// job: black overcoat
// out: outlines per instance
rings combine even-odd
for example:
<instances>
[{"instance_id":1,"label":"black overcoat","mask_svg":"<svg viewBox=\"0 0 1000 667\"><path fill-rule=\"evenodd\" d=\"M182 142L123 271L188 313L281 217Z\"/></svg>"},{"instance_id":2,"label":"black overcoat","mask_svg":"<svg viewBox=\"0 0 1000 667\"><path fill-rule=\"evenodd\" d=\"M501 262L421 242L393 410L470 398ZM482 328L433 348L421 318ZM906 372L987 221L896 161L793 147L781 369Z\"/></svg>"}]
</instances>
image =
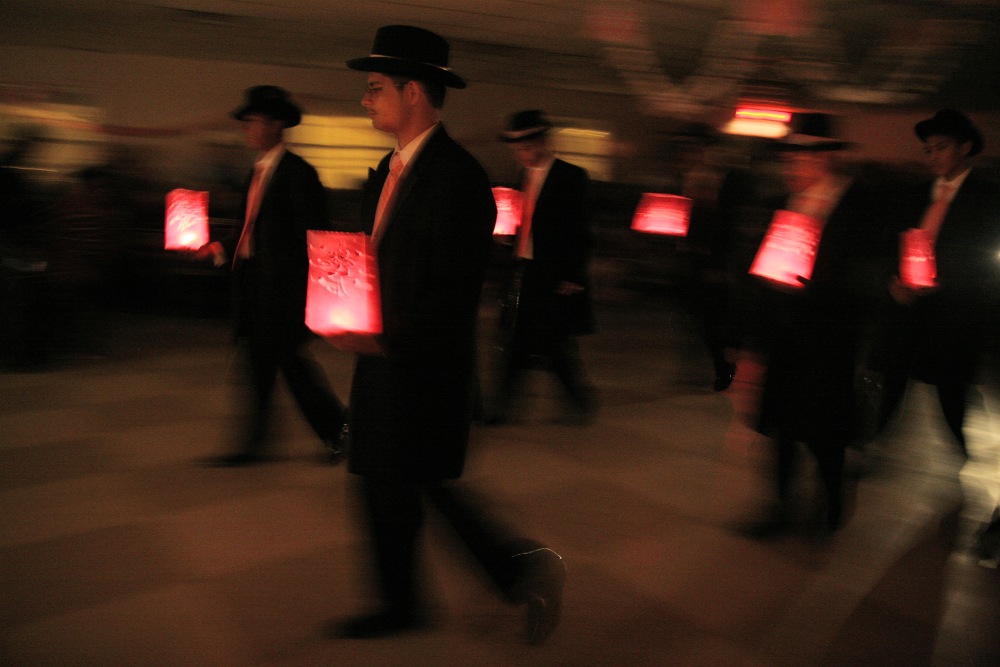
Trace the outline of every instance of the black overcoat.
<instances>
[{"instance_id":1,"label":"black overcoat","mask_svg":"<svg viewBox=\"0 0 1000 667\"><path fill-rule=\"evenodd\" d=\"M492 240L496 209L487 174L478 162L439 125L408 166L377 248L383 327L381 339L384 355L359 355L352 385L350 412L352 440L350 471L368 477L425 481L456 478L461 474L469 436L476 354L475 342L479 300ZM367 182L363 206L364 231L371 233L377 200L388 171L389 154L385 156Z\"/></svg>"},{"instance_id":2,"label":"black overcoat","mask_svg":"<svg viewBox=\"0 0 1000 667\"><path fill-rule=\"evenodd\" d=\"M868 308L867 300L874 291L884 290L885 276L870 272L868 267L885 253L886 221L883 212L883 198L856 182L846 190L825 224L817 250L811 278L801 290L790 292L767 289L762 298L770 331L767 340L767 367L757 427L761 433L818 444L827 443L845 445L858 435L855 374L860 352L860 337Z\"/></svg>"},{"instance_id":3,"label":"black overcoat","mask_svg":"<svg viewBox=\"0 0 1000 667\"><path fill-rule=\"evenodd\" d=\"M531 226L533 259L520 267L520 291L516 314L518 331L530 338L551 335L562 336L592 333L595 327L589 266L592 250L592 233L589 218L589 179L586 170L556 158L536 199ZM563 281L583 286L582 291L572 295L561 295L556 290ZM513 304L507 303L507 310L512 312ZM503 323L509 327L512 321Z\"/></svg>"},{"instance_id":4,"label":"black overcoat","mask_svg":"<svg viewBox=\"0 0 1000 667\"><path fill-rule=\"evenodd\" d=\"M295 345L311 335L304 323L308 270L306 231L310 229L330 229L330 223L327 217L325 191L314 168L298 155L286 151L274 168L260 203L253 230L253 257L249 262L237 258L234 265L234 323L236 336L247 334L267 338L274 346Z\"/></svg>"}]
</instances>

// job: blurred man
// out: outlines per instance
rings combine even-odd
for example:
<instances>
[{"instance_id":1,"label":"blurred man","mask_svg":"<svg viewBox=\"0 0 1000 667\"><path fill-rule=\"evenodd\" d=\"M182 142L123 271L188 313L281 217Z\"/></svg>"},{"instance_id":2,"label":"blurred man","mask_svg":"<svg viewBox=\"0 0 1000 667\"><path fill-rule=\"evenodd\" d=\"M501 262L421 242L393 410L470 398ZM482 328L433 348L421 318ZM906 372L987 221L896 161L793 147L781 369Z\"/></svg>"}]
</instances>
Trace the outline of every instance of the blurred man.
<instances>
[{"instance_id":1,"label":"blurred man","mask_svg":"<svg viewBox=\"0 0 1000 667\"><path fill-rule=\"evenodd\" d=\"M884 394L880 425L885 428L898 408L911 376L936 386L941 413L963 457L969 456L964 429L969 391L975 383L983 355L995 334L1000 296L1000 199L998 184L984 177L972 166L972 158L981 152L985 144L979 129L962 112L946 109L916 124L914 130L923 145L926 162L935 180L924 184L913 200L919 204L908 224L924 230L931 238L937 271L935 287L912 289L895 277L889 287L892 303L884 348ZM995 567L1000 550L1000 509L991 518L983 517L985 527L980 533L976 549L983 562Z\"/></svg>"},{"instance_id":2,"label":"blurred man","mask_svg":"<svg viewBox=\"0 0 1000 667\"><path fill-rule=\"evenodd\" d=\"M783 175L790 194L781 208L806 216L817 222L820 235L811 275L797 287L766 283L764 301L768 309L767 368L757 425L758 432L773 438L776 446L774 474L776 505L763 521L751 527L752 536L771 537L796 527L802 509L794 493L799 445L805 445L815 458L824 491L819 499L820 518L818 527L823 532L837 530L843 521L843 473L846 447L857 437L854 376L858 359L865 290L856 289L864 265L884 248L880 241L878 198L840 169L838 153L849 145L833 135L832 119L825 114L804 114L798 121L798 129L782 143Z\"/></svg>"},{"instance_id":3,"label":"blurred man","mask_svg":"<svg viewBox=\"0 0 1000 667\"><path fill-rule=\"evenodd\" d=\"M937 268L936 288L911 288L894 278L889 289L894 303L885 348L885 390L881 425L886 425L898 407L912 373L936 386L943 417L963 456L968 454L963 430L969 386L973 384L991 326L995 326L996 307L1000 293L1000 198L997 185L975 171L970 160L982 150L984 144L981 133L965 115L955 110L943 110L916 125L915 132L922 143L927 164L935 178L914 199L920 205L907 225L924 229L932 239Z\"/></svg>"},{"instance_id":4,"label":"blurred man","mask_svg":"<svg viewBox=\"0 0 1000 667\"><path fill-rule=\"evenodd\" d=\"M554 157L549 136L552 125L540 110L527 110L513 115L501 137L511 148L523 170L520 186L523 196L523 215L513 247L513 263L501 326L503 330L503 355L492 422L501 423L506 420L520 378L535 356L544 358L564 386L578 414L589 421L597 410L596 392L584 372L576 336L594 331L594 321L589 274L592 237L588 217L588 175L583 169Z\"/></svg>"},{"instance_id":5,"label":"blurred man","mask_svg":"<svg viewBox=\"0 0 1000 667\"><path fill-rule=\"evenodd\" d=\"M315 169L302 158L286 149L283 139L285 129L299 124L302 111L290 101L287 92L275 86L259 86L248 89L244 104L231 115L241 122L247 144L258 152L245 204L245 224L241 234L229 250L233 254L234 316L234 336L245 356L251 402L236 451L210 460L208 464L225 467L239 467L266 461L269 447L268 425L277 378L280 371L307 421L325 445L325 457L334 465L344 457L341 438L345 417L344 407L329 387L322 371L305 349L312 335L304 323L308 267L306 231L310 229L328 229L325 194ZM213 242L198 252L202 256L212 256L217 265L227 262L227 250L221 242Z\"/></svg>"},{"instance_id":6,"label":"blurred man","mask_svg":"<svg viewBox=\"0 0 1000 667\"><path fill-rule=\"evenodd\" d=\"M528 604L528 641L536 643L548 638L558 621L564 571L560 556L536 542L517 538L490 521L447 481L461 476L470 431L479 298L491 243L495 207L487 175L477 161L448 135L438 118L447 87L464 88L465 82L448 68L448 43L434 33L410 26L384 26L377 31L371 56L348 60L349 68L369 73L362 102L375 128L395 136L398 145L371 174L363 202L363 224L376 248L384 331L375 342L348 335L328 337L335 346L359 353L352 387L350 471L359 477L380 603L374 611L333 628L339 638L372 638L393 635L427 625L426 603L419 589L419 538L423 520L423 495L431 500L510 602Z\"/></svg>"}]
</instances>

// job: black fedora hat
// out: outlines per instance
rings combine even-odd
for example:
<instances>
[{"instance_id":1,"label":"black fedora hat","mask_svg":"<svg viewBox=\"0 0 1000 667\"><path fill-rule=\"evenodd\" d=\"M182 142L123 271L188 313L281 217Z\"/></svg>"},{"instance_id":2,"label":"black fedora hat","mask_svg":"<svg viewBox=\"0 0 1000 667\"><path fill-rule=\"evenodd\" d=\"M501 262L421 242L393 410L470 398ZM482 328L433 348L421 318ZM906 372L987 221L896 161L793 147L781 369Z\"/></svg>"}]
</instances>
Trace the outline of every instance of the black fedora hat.
<instances>
[{"instance_id":1,"label":"black fedora hat","mask_svg":"<svg viewBox=\"0 0 1000 667\"><path fill-rule=\"evenodd\" d=\"M842 150L855 145L838 137L835 130L835 117L828 113L818 112L794 112L790 122L790 131L779 143L779 148L786 151L808 151L817 152Z\"/></svg>"},{"instance_id":2,"label":"black fedora hat","mask_svg":"<svg viewBox=\"0 0 1000 667\"><path fill-rule=\"evenodd\" d=\"M951 137L962 143L969 141L972 145L968 156L974 156L981 152L984 146L984 141L981 133L968 117L956 110L950 109L939 110L933 117L919 122L915 125L914 131L922 141L926 141L928 137L938 135Z\"/></svg>"},{"instance_id":3,"label":"black fedora hat","mask_svg":"<svg viewBox=\"0 0 1000 667\"><path fill-rule=\"evenodd\" d=\"M233 118L243 121L247 115L257 114L283 121L287 127L293 127L301 123L301 109L290 101L288 92L276 86L262 85L246 89L244 104L230 114Z\"/></svg>"},{"instance_id":4,"label":"black fedora hat","mask_svg":"<svg viewBox=\"0 0 1000 667\"><path fill-rule=\"evenodd\" d=\"M505 142L512 143L533 139L547 134L553 126L541 110L526 110L511 114L506 128L501 134L500 139Z\"/></svg>"},{"instance_id":5,"label":"black fedora hat","mask_svg":"<svg viewBox=\"0 0 1000 667\"><path fill-rule=\"evenodd\" d=\"M466 83L448 67L449 45L442 37L430 31L412 26L398 25L380 27L376 32L371 55L346 61L348 68L360 71L375 72L392 76L410 76L416 79L461 89L466 87Z\"/></svg>"}]
</instances>

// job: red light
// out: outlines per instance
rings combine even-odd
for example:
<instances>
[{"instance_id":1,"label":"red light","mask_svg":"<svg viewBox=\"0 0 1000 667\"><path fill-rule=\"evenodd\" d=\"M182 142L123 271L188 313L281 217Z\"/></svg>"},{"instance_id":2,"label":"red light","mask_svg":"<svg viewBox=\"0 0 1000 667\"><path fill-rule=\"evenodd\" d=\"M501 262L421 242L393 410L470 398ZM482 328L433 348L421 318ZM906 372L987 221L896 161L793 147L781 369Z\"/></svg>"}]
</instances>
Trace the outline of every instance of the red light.
<instances>
[{"instance_id":1,"label":"red light","mask_svg":"<svg viewBox=\"0 0 1000 667\"><path fill-rule=\"evenodd\" d=\"M914 228L901 233L900 238L900 260L899 273L901 282L907 286L917 288L935 287L936 283L936 261L932 241L924 229Z\"/></svg>"},{"instance_id":2,"label":"red light","mask_svg":"<svg viewBox=\"0 0 1000 667\"><path fill-rule=\"evenodd\" d=\"M380 298L375 259L371 251L368 235L361 233L355 233L308 230L307 235L309 269L305 323L308 328L320 335L333 335L346 332L369 334L380 334L382 329Z\"/></svg>"},{"instance_id":3,"label":"red light","mask_svg":"<svg viewBox=\"0 0 1000 667\"><path fill-rule=\"evenodd\" d=\"M503 187L494 187L492 189L496 204L497 212L496 222L493 234L497 236L511 236L516 234L522 218L522 205L523 199L522 194L519 190Z\"/></svg>"},{"instance_id":4,"label":"red light","mask_svg":"<svg viewBox=\"0 0 1000 667\"><path fill-rule=\"evenodd\" d=\"M165 250L197 250L209 242L208 214L208 192L182 189L175 189L167 194L166 203L165 234Z\"/></svg>"},{"instance_id":5,"label":"red light","mask_svg":"<svg viewBox=\"0 0 1000 667\"><path fill-rule=\"evenodd\" d=\"M654 193L644 193L636 209L633 219L631 228L636 231L648 233L676 236L686 236L688 231L692 204L691 199L677 195Z\"/></svg>"},{"instance_id":6,"label":"red light","mask_svg":"<svg viewBox=\"0 0 1000 667\"><path fill-rule=\"evenodd\" d=\"M811 276L823 225L816 219L789 211L779 210L775 214L752 264L749 273L784 285L801 288Z\"/></svg>"}]
</instances>

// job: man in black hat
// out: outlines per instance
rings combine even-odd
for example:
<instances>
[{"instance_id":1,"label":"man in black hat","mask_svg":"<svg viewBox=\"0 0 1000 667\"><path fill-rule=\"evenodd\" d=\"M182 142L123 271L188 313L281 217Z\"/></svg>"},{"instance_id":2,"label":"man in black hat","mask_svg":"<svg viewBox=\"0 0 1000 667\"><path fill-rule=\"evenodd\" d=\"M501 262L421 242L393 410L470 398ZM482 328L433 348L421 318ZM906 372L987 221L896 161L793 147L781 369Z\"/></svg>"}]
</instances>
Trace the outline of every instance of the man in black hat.
<instances>
[{"instance_id":1,"label":"man in black hat","mask_svg":"<svg viewBox=\"0 0 1000 667\"><path fill-rule=\"evenodd\" d=\"M398 143L371 174L362 203L363 225L376 249L384 332L374 342L350 336L331 336L329 341L342 349L359 352L351 391L349 471L360 476L361 501L369 534L380 604L375 611L333 628L338 637L371 638L397 634L423 626L427 622L418 573L424 494L438 508L510 602L528 604L528 641L546 640L558 621L563 572L561 557L538 543L516 537L492 523L448 482L461 476L470 432L479 298L487 264L496 212L489 180L481 165L449 136L438 118L447 87L464 88L465 82L448 68L448 43L433 32L409 26L384 26L377 31L371 56L347 61L350 68L369 73L362 102L375 128L393 135Z\"/></svg>"},{"instance_id":2,"label":"man in black hat","mask_svg":"<svg viewBox=\"0 0 1000 667\"><path fill-rule=\"evenodd\" d=\"M300 123L301 112L283 89L273 86L257 86L247 90L245 103L231 114L241 122L247 144L258 152L244 207L244 226L241 234L228 245L214 241L198 252L201 257L211 256L218 265L233 257L234 317L234 337L245 356L250 408L235 452L211 459L208 464L225 467L247 466L267 460L268 424L277 377L280 371L306 419L326 446L325 457L334 465L344 458L341 439L345 416L344 407L330 388L322 371L305 349L312 335L304 323L308 267L306 231L310 229L328 229L325 192L315 169L299 156L285 149L283 131Z\"/></svg>"},{"instance_id":3,"label":"man in black hat","mask_svg":"<svg viewBox=\"0 0 1000 667\"><path fill-rule=\"evenodd\" d=\"M914 130L922 145L927 164L935 179L923 185L913 199L916 205L906 224L911 228L921 228L931 237L937 270L935 288L911 288L894 278L889 289L893 304L886 337L884 399L881 425L887 425L904 395L911 373L936 386L943 417L963 455L968 455L963 429L968 395L995 321L1000 285L1000 201L997 185L972 167L972 158L981 152L985 143L978 128L962 112L946 109L916 124Z\"/></svg>"},{"instance_id":4,"label":"man in black hat","mask_svg":"<svg viewBox=\"0 0 1000 667\"><path fill-rule=\"evenodd\" d=\"M775 441L774 476L775 504L763 520L749 527L751 536L768 539L798 527L803 514L820 517L818 523L804 526L808 531L833 532L842 525L844 509L843 475L846 449L857 437L855 407L855 375L868 294L876 290L877 277L869 277L866 268L884 252L880 200L870 188L843 169L840 158L848 143L835 137L832 128L833 119L823 114L808 114L795 125L795 129L778 147L782 155L782 172L789 194L776 207L808 218L819 234L810 277L800 276L797 287L762 281L761 302L766 314L766 371L755 428ZM815 457L822 491L815 500L820 511L812 515L812 501L803 509L795 493L798 452L803 445Z\"/></svg>"},{"instance_id":5,"label":"man in black hat","mask_svg":"<svg viewBox=\"0 0 1000 667\"><path fill-rule=\"evenodd\" d=\"M512 251L512 265L501 324L503 332L503 357L500 366L492 423L505 421L519 381L535 355L544 358L564 386L579 415L590 420L596 411L596 391L584 372L576 336L594 332L594 320L589 273L592 237L588 216L588 175L584 169L555 158L549 136L552 125L540 110L526 110L512 115L500 139L509 145L523 170L519 186L523 196L523 213Z\"/></svg>"}]
</instances>

